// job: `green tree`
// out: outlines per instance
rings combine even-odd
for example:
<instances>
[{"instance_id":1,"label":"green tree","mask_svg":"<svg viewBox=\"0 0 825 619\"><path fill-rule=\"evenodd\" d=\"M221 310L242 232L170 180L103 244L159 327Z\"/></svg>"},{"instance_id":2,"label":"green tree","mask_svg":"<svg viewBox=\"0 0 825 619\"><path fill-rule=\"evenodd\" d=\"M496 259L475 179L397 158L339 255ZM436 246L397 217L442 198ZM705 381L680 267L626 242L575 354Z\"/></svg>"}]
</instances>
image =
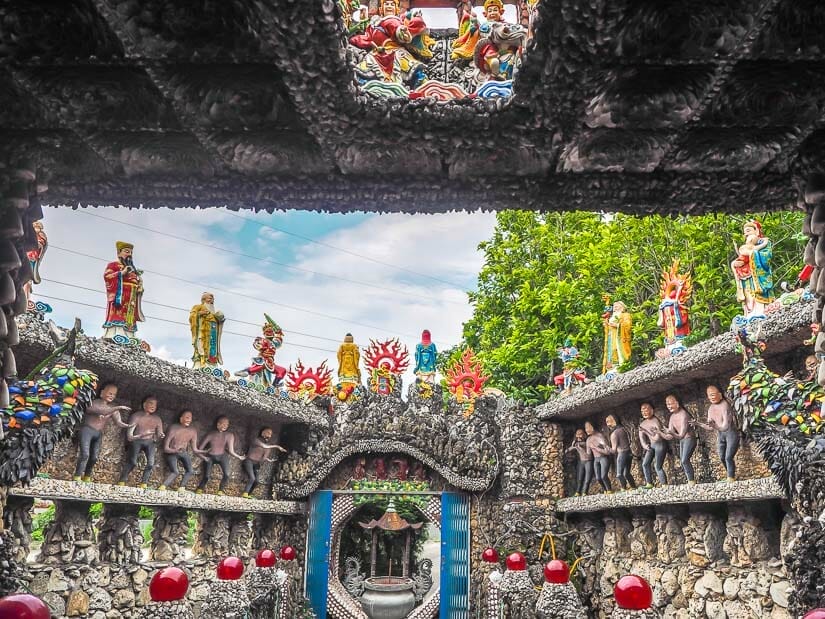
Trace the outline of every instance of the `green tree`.
<instances>
[{"instance_id":1,"label":"green tree","mask_svg":"<svg viewBox=\"0 0 825 619\"><path fill-rule=\"evenodd\" d=\"M656 324L661 274L676 259L692 274L694 291L690 309L692 332L688 344L722 333L740 310L729 265L742 241L742 225L749 217L716 214L696 217L620 216L611 217L585 212L539 214L520 211L500 212L492 239L479 245L485 256L476 291L469 295L475 305L474 316L464 325L464 341L478 352L492 378L490 384L530 403L546 400L553 391L553 376L562 370L557 351L569 336L580 351L591 376L600 373L603 335L601 316L605 308L604 294L625 302L633 316L633 360L636 365L653 359L655 350L663 345L661 332ZM793 282L801 266L805 239L801 233L803 214L797 211L761 215L764 233L773 241L773 268L776 285L783 280Z\"/></svg>"}]
</instances>

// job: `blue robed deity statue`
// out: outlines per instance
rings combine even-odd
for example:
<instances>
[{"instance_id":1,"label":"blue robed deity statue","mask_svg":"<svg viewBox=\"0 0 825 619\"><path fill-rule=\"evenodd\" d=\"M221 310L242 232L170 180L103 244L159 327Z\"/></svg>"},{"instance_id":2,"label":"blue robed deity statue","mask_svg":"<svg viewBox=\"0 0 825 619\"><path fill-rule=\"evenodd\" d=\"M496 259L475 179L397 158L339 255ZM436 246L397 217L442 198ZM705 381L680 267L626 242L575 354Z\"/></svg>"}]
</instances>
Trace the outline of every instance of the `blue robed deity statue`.
<instances>
[{"instance_id":1,"label":"blue robed deity statue","mask_svg":"<svg viewBox=\"0 0 825 619\"><path fill-rule=\"evenodd\" d=\"M435 345L432 341L430 331L425 329L422 333L421 342L416 345L415 354L415 375L422 381L433 385L435 381L437 354L437 350Z\"/></svg>"},{"instance_id":2,"label":"blue robed deity statue","mask_svg":"<svg viewBox=\"0 0 825 619\"><path fill-rule=\"evenodd\" d=\"M745 243L737 248L737 257L732 261L731 266L735 279L737 299L742 305L744 318L748 320L765 317L765 306L775 299L772 269L770 263L772 256L772 242L762 234L761 224L755 220L751 220L744 223L743 230L745 238Z\"/></svg>"}]
</instances>

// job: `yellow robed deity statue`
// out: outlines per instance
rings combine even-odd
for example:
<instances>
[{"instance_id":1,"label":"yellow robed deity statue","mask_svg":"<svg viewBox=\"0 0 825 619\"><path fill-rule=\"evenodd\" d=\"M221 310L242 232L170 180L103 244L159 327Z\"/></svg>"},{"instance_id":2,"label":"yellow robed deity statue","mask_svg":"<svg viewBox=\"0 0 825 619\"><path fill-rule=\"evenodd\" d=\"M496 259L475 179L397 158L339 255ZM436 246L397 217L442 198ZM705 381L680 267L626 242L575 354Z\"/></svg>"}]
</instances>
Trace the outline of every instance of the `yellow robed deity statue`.
<instances>
[{"instance_id":1,"label":"yellow robed deity statue","mask_svg":"<svg viewBox=\"0 0 825 619\"><path fill-rule=\"evenodd\" d=\"M631 351L632 316L627 310L625 304L617 300L612 306L602 317L604 328L604 349L602 373L606 375L618 373L620 367L630 359Z\"/></svg>"},{"instance_id":2,"label":"yellow robed deity statue","mask_svg":"<svg viewBox=\"0 0 825 619\"><path fill-rule=\"evenodd\" d=\"M221 346L220 348L223 326L226 319L223 313L214 308L214 294L206 292L202 295L200 303L192 307L189 318L192 339L193 353L192 359L194 369L209 368L214 368L222 365Z\"/></svg>"},{"instance_id":3,"label":"yellow robed deity statue","mask_svg":"<svg viewBox=\"0 0 825 619\"><path fill-rule=\"evenodd\" d=\"M339 347L337 354L338 364L338 378L340 383L360 383L361 379L360 362L360 352L351 333L345 335L344 341Z\"/></svg>"}]
</instances>

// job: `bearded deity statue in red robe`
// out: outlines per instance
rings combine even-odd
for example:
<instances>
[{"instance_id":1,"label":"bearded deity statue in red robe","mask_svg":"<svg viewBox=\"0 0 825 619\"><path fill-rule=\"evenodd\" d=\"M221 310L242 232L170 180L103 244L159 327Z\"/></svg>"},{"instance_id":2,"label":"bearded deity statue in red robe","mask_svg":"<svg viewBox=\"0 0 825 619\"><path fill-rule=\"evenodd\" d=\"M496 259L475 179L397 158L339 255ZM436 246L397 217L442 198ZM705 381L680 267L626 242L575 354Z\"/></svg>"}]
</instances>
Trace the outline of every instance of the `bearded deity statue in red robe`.
<instances>
[{"instance_id":1,"label":"bearded deity statue in red robe","mask_svg":"<svg viewBox=\"0 0 825 619\"><path fill-rule=\"evenodd\" d=\"M144 317L141 304L143 292L142 271L136 269L133 263L133 245L125 242L116 242L118 260L107 264L104 273L104 280L107 296L107 305L105 321L103 325L105 338L111 339L120 336L134 339L137 329L137 321L144 321Z\"/></svg>"}]
</instances>

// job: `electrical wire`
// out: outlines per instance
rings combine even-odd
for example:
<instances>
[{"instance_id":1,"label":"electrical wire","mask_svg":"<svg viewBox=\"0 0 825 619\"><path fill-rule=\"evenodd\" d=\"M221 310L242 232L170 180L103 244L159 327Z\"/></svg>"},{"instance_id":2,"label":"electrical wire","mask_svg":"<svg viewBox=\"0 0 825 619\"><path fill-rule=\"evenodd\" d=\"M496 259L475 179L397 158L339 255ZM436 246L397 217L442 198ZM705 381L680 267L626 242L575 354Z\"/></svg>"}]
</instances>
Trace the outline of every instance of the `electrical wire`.
<instances>
[{"instance_id":1,"label":"electrical wire","mask_svg":"<svg viewBox=\"0 0 825 619\"><path fill-rule=\"evenodd\" d=\"M215 290L233 296L245 298L269 305L277 306L315 316L387 333L400 337L417 339L418 336L407 333L394 332L383 327L354 321L344 318L304 308L249 295L214 285L187 279L148 269L141 269L143 272L181 282L198 287L202 290ZM50 243L48 248L107 263L112 260L55 245Z\"/></svg>"},{"instance_id":2,"label":"electrical wire","mask_svg":"<svg viewBox=\"0 0 825 619\"><path fill-rule=\"evenodd\" d=\"M38 293L35 297L51 300L69 303L73 304L97 309L106 310L106 307L99 305ZM145 315L146 318L163 322L189 327L188 323L173 320L155 316ZM298 347L313 350L329 353L336 354L336 351L313 346L290 343L290 346ZM225 330L224 334L242 337L248 340L257 336Z\"/></svg>"},{"instance_id":3,"label":"electrical wire","mask_svg":"<svg viewBox=\"0 0 825 619\"><path fill-rule=\"evenodd\" d=\"M106 291L84 286L73 282L65 282L48 278L41 278L41 281L93 292L104 295L107 294ZM340 340L301 332L299 331L289 330L284 332L293 335L298 335L316 339L324 340L340 344ZM148 300L143 298L142 303L174 310L182 311L188 314L191 310L184 308ZM260 328L261 324L232 318L227 318L225 322L231 322Z\"/></svg>"},{"instance_id":4,"label":"electrical wire","mask_svg":"<svg viewBox=\"0 0 825 619\"><path fill-rule=\"evenodd\" d=\"M246 217L230 210L227 210L227 214L247 222L279 232L329 249L343 253L377 264L420 277L446 284L452 287L462 289L463 287L449 281L404 267L383 261L312 238L277 227L267 223L258 221L252 218Z\"/></svg>"},{"instance_id":5,"label":"electrical wire","mask_svg":"<svg viewBox=\"0 0 825 619\"><path fill-rule=\"evenodd\" d=\"M77 211L81 214L126 226L184 242L223 252L250 260L262 262L283 268L361 286L380 290L407 297L414 297L407 292L379 285L346 278L339 275L325 273L299 267L286 263L225 248L218 245L187 238L164 231L151 228L137 224L120 220L84 210ZM452 304L466 306L466 303L444 299L445 302ZM451 284L452 286L462 290L462 287ZM445 283L450 284L443 280L437 280Z\"/></svg>"}]
</instances>

